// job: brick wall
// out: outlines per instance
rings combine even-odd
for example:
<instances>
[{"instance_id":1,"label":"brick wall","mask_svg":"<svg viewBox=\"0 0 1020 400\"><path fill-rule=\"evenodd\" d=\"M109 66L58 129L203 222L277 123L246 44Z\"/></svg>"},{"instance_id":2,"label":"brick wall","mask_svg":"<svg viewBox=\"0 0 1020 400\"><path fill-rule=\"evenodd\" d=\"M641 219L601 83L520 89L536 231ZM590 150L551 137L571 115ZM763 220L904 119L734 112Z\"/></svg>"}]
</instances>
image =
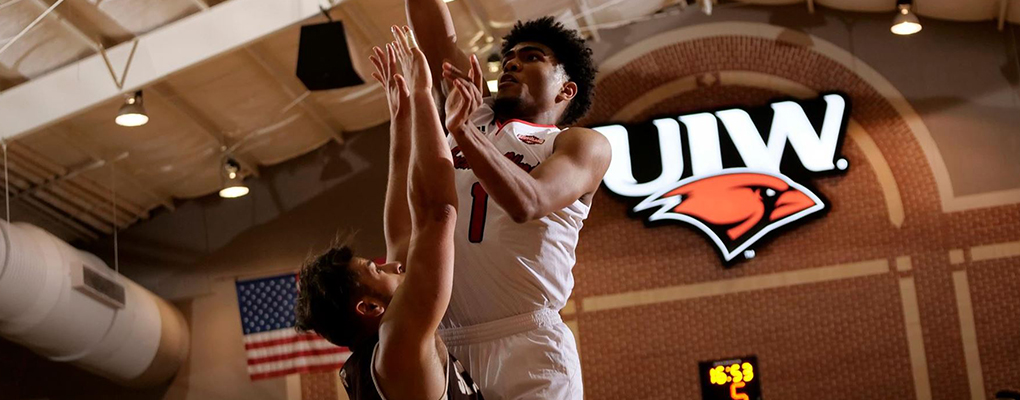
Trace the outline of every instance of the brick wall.
<instances>
[{"instance_id":1,"label":"brick wall","mask_svg":"<svg viewBox=\"0 0 1020 400\"><path fill-rule=\"evenodd\" d=\"M701 399L697 362L756 353L765 399L913 399L918 386L929 385L932 399L970 399L972 384L968 374L965 328L961 327L960 291L954 286L954 271L967 274L976 340L985 399L1004 387L1020 385L1020 291L1016 291L1020 258L1011 252L1020 247L1020 208L1017 204L950 213L942 212L933 173L908 125L892 105L855 72L809 48L757 37L718 36L667 45L637 58L600 80L595 106L583 124L593 126L608 122L634 122L721 106L760 106L786 94L766 89L723 85L716 79L699 79L698 87L651 106L632 121L608 121L618 110L660 85L683 77L711 75L721 71L752 71L791 80L819 92L841 90L852 98L852 118L868 132L889 164L902 197L906 219L899 228L891 223L876 175L857 144L847 137L842 152L852 165L846 175L815 180L814 184L833 204L828 216L797 227L756 248L757 258L724 270L712 244L698 232L680 225L649 228L626 213L630 203L601 189L581 236L576 269L575 311L566 317L578 331L587 399ZM761 277L871 260L888 262L887 273L594 311L583 309L586 298L664 288L682 289L692 285L752 277ZM905 317L903 283L915 283L925 361L912 366ZM983 245L1006 243L992 260L973 261ZM911 268L897 271L895 259L909 257ZM963 249L963 261L953 264L948 252ZM915 373L926 368L927 382L915 382Z\"/></svg>"}]
</instances>

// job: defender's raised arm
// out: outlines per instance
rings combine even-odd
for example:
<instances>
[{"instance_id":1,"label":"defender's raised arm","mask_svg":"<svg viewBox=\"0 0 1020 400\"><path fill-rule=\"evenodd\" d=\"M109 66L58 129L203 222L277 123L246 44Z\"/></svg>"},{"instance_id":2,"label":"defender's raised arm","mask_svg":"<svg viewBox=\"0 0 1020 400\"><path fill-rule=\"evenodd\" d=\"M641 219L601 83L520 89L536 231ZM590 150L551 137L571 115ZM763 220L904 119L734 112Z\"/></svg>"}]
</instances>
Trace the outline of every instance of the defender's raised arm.
<instances>
[{"instance_id":1,"label":"defender's raised arm","mask_svg":"<svg viewBox=\"0 0 1020 400\"><path fill-rule=\"evenodd\" d=\"M412 229L406 278L396 291L379 327L380 339L376 370L382 392L392 398L441 397L445 388L444 372L436 342L436 331L449 303L453 282L454 253L453 246L453 233L456 223L458 202L453 177L453 162L431 94L432 81L424 54L416 47L409 29L393 30L397 38L397 56L404 74L394 78L410 90L411 144L410 166L407 189Z\"/></svg>"}]
</instances>

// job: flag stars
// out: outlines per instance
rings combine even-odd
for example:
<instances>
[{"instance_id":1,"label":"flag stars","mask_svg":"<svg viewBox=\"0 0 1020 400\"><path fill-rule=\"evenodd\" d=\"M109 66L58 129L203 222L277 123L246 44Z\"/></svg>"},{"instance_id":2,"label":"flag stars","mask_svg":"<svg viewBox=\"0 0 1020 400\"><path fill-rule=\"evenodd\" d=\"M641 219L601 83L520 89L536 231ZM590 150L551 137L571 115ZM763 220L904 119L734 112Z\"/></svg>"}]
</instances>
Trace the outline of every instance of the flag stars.
<instances>
[{"instance_id":1,"label":"flag stars","mask_svg":"<svg viewBox=\"0 0 1020 400\"><path fill-rule=\"evenodd\" d=\"M294 304L297 297L297 288L295 275L237 282L237 286L239 313L242 319L242 327L246 334L256 332L261 332L292 327L295 323Z\"/></svg>"}]
</instances>

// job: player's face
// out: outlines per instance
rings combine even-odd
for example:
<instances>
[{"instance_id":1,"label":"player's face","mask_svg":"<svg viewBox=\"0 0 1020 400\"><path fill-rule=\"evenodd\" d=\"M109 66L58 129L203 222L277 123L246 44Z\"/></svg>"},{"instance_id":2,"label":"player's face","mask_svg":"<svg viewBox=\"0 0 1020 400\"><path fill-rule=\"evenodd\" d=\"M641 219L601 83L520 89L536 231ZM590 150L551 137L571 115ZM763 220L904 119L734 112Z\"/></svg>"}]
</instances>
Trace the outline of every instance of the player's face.
<instances>
[{"instance_id":1,"label":"player's face","mask_svg":"<svg viewBox=\"0 0 1020 400\"><path fill-rule=\"evenodd\" d=\"M557 95L561 92L567 80L561 68L557 68L558 64L554 54L550 48L542 44L534 42L523 42L516 45L503 55L502 61L503 71L499 79L496 101L516 101L518 109L526 110L531 109L544 110L555 104Z\"/></svg>"},{"instance_id":2,"label":"player's face","mask_svg":"<svg viewBox=\"0 0 1020 400\"><path fill-rule=\"evenodd\" d=\"M399 262L392 262L384 264L377 264L370 260L358 257L354 257L351 262L351 266L358 274L360 282L373 292L384 297L382 300L388 303L395 293L397 288L403 280L405 269Z\"/></svg>"}]
</instances>

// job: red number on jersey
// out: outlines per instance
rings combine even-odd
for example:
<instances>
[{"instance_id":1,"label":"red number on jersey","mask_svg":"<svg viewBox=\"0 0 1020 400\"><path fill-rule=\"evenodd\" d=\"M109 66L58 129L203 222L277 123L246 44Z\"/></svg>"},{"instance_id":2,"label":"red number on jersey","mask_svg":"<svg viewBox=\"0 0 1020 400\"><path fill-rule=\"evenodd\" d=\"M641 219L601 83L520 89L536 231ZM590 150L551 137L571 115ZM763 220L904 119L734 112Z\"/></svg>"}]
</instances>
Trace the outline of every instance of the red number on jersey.
<instances>
[{"instance_id":1,"label":"red number on jersey","mask_svg":"<svg viewBox=\"0 0 1020 400\"><path fill-rule=\"evenodd\" d=\"M472 208L470 216L469 229L469 242L474 243L480 243L483 238L487 208L488 194L479 182L473 184L471 191L472 200Z\"/></svg>"}]
</instances>

